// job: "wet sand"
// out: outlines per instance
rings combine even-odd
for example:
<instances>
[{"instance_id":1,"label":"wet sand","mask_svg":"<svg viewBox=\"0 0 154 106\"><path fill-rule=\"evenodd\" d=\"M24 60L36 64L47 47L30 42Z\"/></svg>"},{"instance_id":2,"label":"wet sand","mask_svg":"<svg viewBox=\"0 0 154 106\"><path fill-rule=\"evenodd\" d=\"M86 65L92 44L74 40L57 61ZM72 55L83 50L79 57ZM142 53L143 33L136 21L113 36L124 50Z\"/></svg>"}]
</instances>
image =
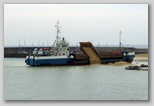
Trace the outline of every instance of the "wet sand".
<instances>
[{"instance_id":1,"label":"wet sand","mask_svg":"<svg viewBox=\"0 0 154 106\"><path fill-rule=\"evenodd\" d=\"M126 65L130 65L132 64L127 62L121 61L113 63L111 63L107 64L109 65L120 66Z\"/></svg>"}]
</instances>

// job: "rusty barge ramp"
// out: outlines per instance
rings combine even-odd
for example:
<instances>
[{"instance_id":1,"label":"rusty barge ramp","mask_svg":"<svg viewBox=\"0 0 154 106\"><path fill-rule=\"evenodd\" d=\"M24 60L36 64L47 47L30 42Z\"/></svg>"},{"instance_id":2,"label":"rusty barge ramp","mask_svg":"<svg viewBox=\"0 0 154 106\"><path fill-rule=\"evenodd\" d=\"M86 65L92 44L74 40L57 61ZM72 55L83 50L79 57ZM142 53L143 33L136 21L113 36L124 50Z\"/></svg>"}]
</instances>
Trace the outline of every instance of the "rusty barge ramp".
<instances>
[{"instance_id":1,"label":"rusty barge ramp","mask_svg":"<svg viewBox=\"0 0 154 106\"><path fill-rule=\"evenodd\" d=\"M89 57L90 63L91 64L101 64L100 56L99 55L95 49L91 42L80 42L80 50Z\"/></svg>"}]
</instances>

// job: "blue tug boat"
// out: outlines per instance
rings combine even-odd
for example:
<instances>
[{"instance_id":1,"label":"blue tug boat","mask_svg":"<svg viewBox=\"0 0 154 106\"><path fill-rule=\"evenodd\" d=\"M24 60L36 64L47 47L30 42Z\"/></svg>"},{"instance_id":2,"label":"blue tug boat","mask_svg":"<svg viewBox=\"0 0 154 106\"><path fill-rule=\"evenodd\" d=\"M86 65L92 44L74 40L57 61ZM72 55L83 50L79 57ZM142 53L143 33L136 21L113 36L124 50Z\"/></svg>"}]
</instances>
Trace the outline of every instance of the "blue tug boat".
<instances>
[{"instance_id":1,"label":"blue tug boat","mask_svg":"<svg viewBox=\"0 0 154 106\"><path fill-rule=\"evenodd\" d=\"M34 66L52 65L79 65L90 64L88 56L84 54L76 54L70 53L69 43L64 39L66 38L63 38L59 37L60 28L59 23L59 21L57 21L57 26L56 24L57 32L56 40L55 40L52 48L34 48L34 49L31 54L28 55L30 56L26 56L26 60L25 61L27 65Z\"/></svg>"},{"instance_id":2,"label":"blue tug boat","mask_svg":"<svg viewBox=\"0 0 154 106\"><path fill-rule=\"evenodd\" d=\"M64 36L63 38L59 37L60 30L59 21L57 21L56 28L57 28L57 32L56 39L54 42L53 46L50 48L34 48L32 52L27 56L26 57L25 63L28 65L33 66L56 66L63 65L82 65L97 64L101 64L112 63L120 61L132 62L134 57L135 57L135 52L131 51L121 51L103 52L97 52L91 42L80 42L80 50L83 52L79 54L72 53L70 52L69 43L65 40Z\"/></svg>"}]
</instances>

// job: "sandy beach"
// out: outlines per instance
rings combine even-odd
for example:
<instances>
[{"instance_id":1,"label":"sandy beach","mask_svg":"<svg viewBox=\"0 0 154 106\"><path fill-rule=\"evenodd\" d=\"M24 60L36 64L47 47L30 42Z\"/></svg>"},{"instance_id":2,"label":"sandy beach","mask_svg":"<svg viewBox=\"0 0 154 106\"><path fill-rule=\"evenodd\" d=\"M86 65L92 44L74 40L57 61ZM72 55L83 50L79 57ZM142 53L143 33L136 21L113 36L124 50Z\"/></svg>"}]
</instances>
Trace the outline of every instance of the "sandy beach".
<instances>
[{"instance_id":1,"label":"sandy beach","mask_svg":"<svg viewBox=\"0 0 154 106\"><path fill-rule=\"evenodd\" d=\"M147 61L148 63L148 54L136 54L134 60L135 61Z\"/></svg>"}]
</instances>

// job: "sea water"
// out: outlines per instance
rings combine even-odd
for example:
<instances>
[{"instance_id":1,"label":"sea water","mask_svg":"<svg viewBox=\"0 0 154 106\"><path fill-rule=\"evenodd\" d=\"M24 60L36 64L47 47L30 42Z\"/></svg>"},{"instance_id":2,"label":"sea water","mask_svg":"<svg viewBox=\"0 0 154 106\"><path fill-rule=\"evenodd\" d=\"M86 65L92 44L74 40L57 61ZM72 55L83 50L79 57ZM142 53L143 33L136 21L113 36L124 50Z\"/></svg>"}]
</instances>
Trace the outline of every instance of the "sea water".
<instances>
[{"instance_id":1,"label":"sea water","mask_svg":"<svg viewBox=\"0 0 154 106\"><path fill-rule=\"evenodd\" d=\"M114 65L96 65L74 66L54 66L34 67L26 66L24 58L4 58L4 77L3 75L4 81L4 99L7 100L148 100L148 71L143 71L125 70L126 65L122 65L118 66Z\"/></svg>"}]
</instances>

